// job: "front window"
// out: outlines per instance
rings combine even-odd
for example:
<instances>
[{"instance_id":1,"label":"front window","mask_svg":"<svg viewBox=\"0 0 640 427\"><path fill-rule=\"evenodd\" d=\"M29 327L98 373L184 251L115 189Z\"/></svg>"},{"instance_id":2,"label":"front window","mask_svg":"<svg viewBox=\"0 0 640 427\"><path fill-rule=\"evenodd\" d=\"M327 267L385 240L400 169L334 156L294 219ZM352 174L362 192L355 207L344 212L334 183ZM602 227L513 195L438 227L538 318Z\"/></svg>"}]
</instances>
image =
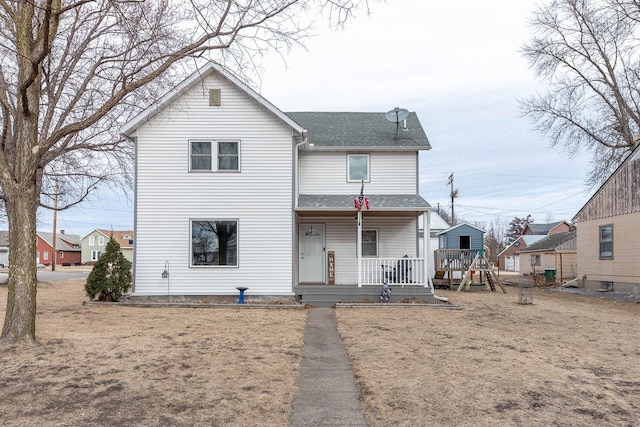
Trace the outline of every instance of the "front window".
<instances>
[{"instance_id":1,"label":"front window","mask_svg":"<svg viewBox=\"0 0 640 427\"><path fill-rule=\"evenodd\" d=\"M60 259L64 258L64 251L59 251L59 257Z\"/></svg>"},{"instance_id":2,"label":"front window","mask_svg":"<svg viewBox=\"0 0 640 427\"><path fill-rule=\"evenodd\" d=\"M348 181L351 182L369 181L369 155L365 154L352 154L347 156Z\"/></svg>"},{"instance_id":3,"label":"front window","mask_svg":"<svg viewBox=\"0 0 640 427\"><path fill-rule=\"evenodd\" d=\"M362 257L377 257L378 255L377 234L378 236L377 230L362 230Z\"/></svg>"},{"instance_id":4,"label":"front window","mask_svg":"<svg viewBox=\"0 0 640 427\"><path fill-rule=\"evenodd\" d=\"M102 251L94 250L91 253L91 259L92 261L96 261L100 258L101 252Z\"/></svg>"},{"instance_id":5,"label":"front window","mask_svg":"<svg viewBox=\"0 0 640 427\"><path fill-rule=\"evenodd\" d=\"M98 245L100 246L104 246L105 244L105 240L104 236L99 236L98 239Z\"/></svg>"},{"instance_id":6,"label":"front window","mask_svg":"<svg viewBox=\"0 0 640 427\"><path fill-rule=\"evenodd\" d=\"M239 171L239 142L218 142L218 170Z\"/></svg>"},{"instance_id":7,"label":"front window","mask_svg":"<svg viewBox=\"0 0 640 427\"><path fill-rule=\"evenodd\" d=\"M95 238L96 237L92 236L90 237L89 238L89 246L94 246L95 244Z\"/></svg>"},{"instance_id":8,"label":"front window","mask_svg":"<svg viewBox=\"0 0 640 427\"><path fill-rule=\"evenodd\" d=\"M612 224L608 225L604 225L599 227L599 237L600 259L613 259L613 225Z\"/></svg>"},{"instance_id":9,"label":"front window","mask_svg":"<svg viewBox=\"0 0 640 427\"><path fill-rule=\"evenodd\" d=\"M531 255L530 257L530 261L532 266L539 266L541 265L541 261L539 253L538 255Z\"/></svg>"},{"instance_id":10,"label":"front window","mask_svg":"<svg viewBox=\"0 0 640 427\"><path fill-rule=\"evenodd\" d=\"M48 258L48 251L43 251L43 260L48 260L49 256Z\"/></svg>"},{"instance_id":11,"label":"front window","mask_svg":"<svg viewBox=\"0 0 640 427\"><path fill-rule=\"evenodd\" d=\"M237 251L237 237L238 221L234 220L191 220L191 266L238 266Z\"/></svg>"}]
</instances>

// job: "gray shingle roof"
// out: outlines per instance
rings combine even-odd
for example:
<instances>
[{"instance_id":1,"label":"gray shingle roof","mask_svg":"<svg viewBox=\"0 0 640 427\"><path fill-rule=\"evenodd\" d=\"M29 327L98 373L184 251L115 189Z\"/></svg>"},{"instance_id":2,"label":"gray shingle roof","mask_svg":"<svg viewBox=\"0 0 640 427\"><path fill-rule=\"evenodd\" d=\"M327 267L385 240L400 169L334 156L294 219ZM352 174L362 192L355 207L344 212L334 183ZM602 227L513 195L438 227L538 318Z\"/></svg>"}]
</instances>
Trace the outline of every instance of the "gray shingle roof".
<instances>
[{"instance_id":1,"label":"gray shingle roof","mask_svg":"<svg viewBox=\"0 0 640 427\"><path fill-rule=\"evenodd\" d=\"M56 233L56 250L77 251L81 250L80 246L81 242L80 236L76 235L64 234L60 233ZM52 247L53 237L53 232L42 232L38 231L37 234L48 244ZM72 247L77 244L77 247Z\"/></svg>"},{"instance_id":2,"label":"gray shingle roof","mask_svg":"<svg viewBox=\"0 0 640 427\"><path fill-rule=\"evenodd\" d=\"M431 207L428 202L419 195L378 195L374 194L367 196L371 210L398 209L402 209L416 211L422 211L427 210ZM298 206L302 209L324 209L328 210L333 209L341 210L354 209L354 195L300 195Z\"/></svg>"},{"instance_id":3,"label":"gray shingle roof","mask_svg":"<svg viewBox=\"0 0 640 427\"><path fill-rule=\"evenodd\" d=\"M387 120L384 113L340 112L286 112L288 116L308 131L309 142L313 143L315 147L359 147L368 148L372 147L401 148L415 147L423 149L431 149L430 143L415 112L410 113L406 120L407 124L407 130L402 130L402 124L396 133L396 124Z\"/></svg>"},{"instance_id":4,"label":"gray shingle roof","mask_svg":"<svg viewBox=\"0 0 640 427\"><path fill-rule=\"evenodd\" d=\"M536 242L524 249L520 251L521 253L526 252L548 250L553 250L562 245L576 238L576 230L573 231L557 233L550 235Z\"/></svg>"},{"instance_id":5,"label":"gray shingle roof","mask_svg":"<svg viewBox=\"0 0 640 427\"><path fill-rule=\"evenodd\" d=\"M559 221L557 222L545 224L536 224L532 223L528 224L528 228L532 231L532 234L537 235L545 235L549 233L552 229L562 223L564 221Z\"/></svg>"}]
</instances>

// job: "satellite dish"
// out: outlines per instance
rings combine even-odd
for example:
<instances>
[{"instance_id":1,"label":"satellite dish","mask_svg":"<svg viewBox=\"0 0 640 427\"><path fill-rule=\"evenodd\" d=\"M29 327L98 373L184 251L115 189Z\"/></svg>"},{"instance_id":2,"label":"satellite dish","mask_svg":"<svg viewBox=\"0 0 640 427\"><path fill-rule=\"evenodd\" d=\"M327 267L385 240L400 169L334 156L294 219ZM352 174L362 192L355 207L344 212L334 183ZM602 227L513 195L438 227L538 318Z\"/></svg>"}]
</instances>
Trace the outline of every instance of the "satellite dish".
<instances>
[{"instance_id":1,"label":"satellite dish","mask_svg":"<svg viewBox=\"0 0 640 427\"><path fill-rule=\"evenodd\" d=\"M385 113L385 118L389 121L394 123L398 123L404 120L408 117L409 113L409 111L405 109L402 109L397 107Z\"/></svg>"}]
</instances>

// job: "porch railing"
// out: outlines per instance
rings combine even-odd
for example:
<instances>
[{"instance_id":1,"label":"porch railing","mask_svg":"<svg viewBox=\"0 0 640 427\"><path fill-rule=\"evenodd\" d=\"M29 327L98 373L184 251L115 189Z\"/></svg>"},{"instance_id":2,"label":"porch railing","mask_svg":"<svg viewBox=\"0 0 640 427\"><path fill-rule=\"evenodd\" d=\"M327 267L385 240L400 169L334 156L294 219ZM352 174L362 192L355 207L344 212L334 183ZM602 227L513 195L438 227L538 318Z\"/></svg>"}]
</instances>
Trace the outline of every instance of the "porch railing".
<instances>
[{"instance_id":1,"label":"porch railing","mask_svg":"<svg viewBox=\"0 0 640 427\"><path fill-rule=\"evenodd\" d=\"M428 286L427 279L424 272L425 260L422 258L406 258L362 258L362 284L366 286L371 285L381 285L385 282L391 285L415 285Z\"/></svg>"}]
</instances>

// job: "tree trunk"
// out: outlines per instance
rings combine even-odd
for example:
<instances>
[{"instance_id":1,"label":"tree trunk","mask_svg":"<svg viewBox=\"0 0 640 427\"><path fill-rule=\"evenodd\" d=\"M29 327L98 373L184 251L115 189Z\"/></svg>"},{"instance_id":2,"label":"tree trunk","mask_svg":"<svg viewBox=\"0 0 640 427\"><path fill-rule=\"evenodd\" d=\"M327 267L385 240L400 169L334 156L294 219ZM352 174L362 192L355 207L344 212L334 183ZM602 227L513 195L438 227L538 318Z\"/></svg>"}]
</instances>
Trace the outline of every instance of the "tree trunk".
<instances>
[{"instance_id":1,"label":"tree trunk","mask_svg":"<svg viewBox=\"0 0 640 427\"><path fill-rule=\"evenodd\" d=\"M11 197L12 200L7 202L7 210L10 234L9 272L7 305L4 324L0 338L0 343L35 342L36 297L37 289L36 258L36 203L34 194L36 190L35 183L29 194L24 194L19 197Z\"/></svg>"}]
</instances>

